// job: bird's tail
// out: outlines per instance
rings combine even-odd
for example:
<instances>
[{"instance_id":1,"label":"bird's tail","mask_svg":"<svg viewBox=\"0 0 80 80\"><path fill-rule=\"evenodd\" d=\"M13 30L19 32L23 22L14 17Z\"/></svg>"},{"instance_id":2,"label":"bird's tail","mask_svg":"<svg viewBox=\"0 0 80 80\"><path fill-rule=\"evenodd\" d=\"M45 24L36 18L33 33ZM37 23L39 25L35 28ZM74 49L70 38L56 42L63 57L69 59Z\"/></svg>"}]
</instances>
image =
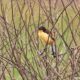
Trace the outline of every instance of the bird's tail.
<instances>
[{"instance_id":1,"label":"bird's tail","mask_svg":"<svg viewBox=\"0 0 80 80\"><path fill-rule=\"evenodd\" d=\"M52 50L52 54L55 58L56 56L56 45L52 44L54 45L51 45Z\"/></svg>"}]
</instances>

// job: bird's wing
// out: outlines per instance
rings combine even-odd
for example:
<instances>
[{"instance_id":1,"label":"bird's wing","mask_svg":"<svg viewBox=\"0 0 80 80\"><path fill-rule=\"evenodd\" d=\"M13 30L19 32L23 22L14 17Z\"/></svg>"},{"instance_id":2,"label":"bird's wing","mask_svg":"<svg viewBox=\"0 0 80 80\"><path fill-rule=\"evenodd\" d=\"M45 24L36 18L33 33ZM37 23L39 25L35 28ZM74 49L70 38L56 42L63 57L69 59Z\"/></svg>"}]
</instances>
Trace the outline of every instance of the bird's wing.
<instances>
[{"instance_id":1,"label":"bird's wing","mask_svg":"<svg viewBox=\"0 0 80 80\"><path fill-rule=\"evenodd\" d=\"M48 34L49 34L50 37L54 40L56 39L52 36L54 36L51 31L48 30L44 31Z\"/></svg>"}]
</instances>

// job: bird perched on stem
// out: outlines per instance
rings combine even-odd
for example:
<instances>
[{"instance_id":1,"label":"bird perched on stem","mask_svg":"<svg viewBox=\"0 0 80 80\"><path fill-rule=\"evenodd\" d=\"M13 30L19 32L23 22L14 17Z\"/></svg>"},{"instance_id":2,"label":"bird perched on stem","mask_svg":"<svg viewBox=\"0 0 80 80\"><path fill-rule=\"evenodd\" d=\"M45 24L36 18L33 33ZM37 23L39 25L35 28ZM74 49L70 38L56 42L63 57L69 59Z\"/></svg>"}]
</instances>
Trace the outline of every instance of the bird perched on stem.
<instances>
[{"instance_id":1,"label":"bird perched on stem","mask_svg":"<svg viewBox=\"0 0 80 80\"><path fill-rule=\"evenodd\" d=\"M38 29L38 37L44 42L48 45L51 45L52 50L52 54L55 58L56 56L56 52L55 39L52 37L53 35L51 32L44 27L42 26L41 25Z\"/></svg>"}]
</instances>

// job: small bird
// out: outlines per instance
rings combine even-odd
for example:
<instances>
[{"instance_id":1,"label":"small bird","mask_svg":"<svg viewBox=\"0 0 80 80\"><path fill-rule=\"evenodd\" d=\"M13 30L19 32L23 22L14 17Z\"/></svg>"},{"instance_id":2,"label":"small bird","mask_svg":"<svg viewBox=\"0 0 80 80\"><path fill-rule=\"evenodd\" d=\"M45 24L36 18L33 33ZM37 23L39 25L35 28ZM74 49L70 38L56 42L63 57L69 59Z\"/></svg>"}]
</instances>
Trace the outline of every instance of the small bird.
<instances>
[{"instance_id":1,"label":"small bird","mask_svg":"<svg viewBox=\"0 0 80 80\"><path fill-rule=\"evenodd\" d=\"M38 29L38 37L44 42L48 45L51 45L52 50L52 54L55 58L56 56L56 51L55 40L52 36L52 33L43 26L40 26Z\"/></svg>"}]
</instances>

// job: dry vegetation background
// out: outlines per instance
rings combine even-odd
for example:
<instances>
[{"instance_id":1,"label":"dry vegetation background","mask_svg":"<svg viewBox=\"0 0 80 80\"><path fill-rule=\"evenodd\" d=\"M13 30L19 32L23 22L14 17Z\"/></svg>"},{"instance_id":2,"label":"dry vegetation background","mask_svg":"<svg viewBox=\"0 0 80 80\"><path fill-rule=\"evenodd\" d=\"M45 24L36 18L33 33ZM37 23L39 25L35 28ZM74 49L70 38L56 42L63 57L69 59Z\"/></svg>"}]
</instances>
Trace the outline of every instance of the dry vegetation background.
<instances>
[{"instance_id":1,"label":"dry vegetation background","mask_svg":"<svg viewBox=\"0 0 80 80\"><path fill-rule=\"evenodd\" d=\"M0 0L0 80L80 80L80 0ZM56 32L56 45L57 49L56 54L57 52L57 57L55 58L51 55L50 46L48 46L44 44L38 39L37 34L37 29L41 24L50 30ZM43 48L44 50L42 55L39 55L39 54L42 50Z\"/></svg>"}]
</instances>

